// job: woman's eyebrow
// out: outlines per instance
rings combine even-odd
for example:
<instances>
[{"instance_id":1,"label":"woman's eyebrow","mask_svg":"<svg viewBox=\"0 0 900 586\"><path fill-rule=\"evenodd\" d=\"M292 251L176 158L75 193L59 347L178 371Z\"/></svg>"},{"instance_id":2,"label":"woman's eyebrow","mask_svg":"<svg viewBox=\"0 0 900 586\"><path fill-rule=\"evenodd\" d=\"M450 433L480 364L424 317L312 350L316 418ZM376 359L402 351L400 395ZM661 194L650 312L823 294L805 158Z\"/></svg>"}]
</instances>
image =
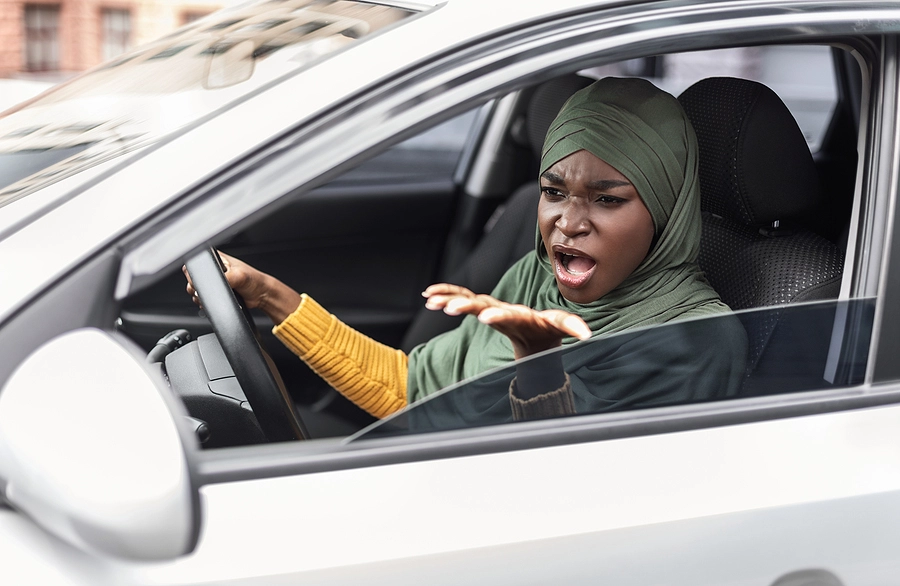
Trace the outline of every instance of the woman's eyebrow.
<instances>
[{"instance_id":1,"label":"woman's eyebrow","mask_svg":"<svg viewBox=\"0 0 900 586\"><path fill-rule=\"evenodd\" d=\"M615 180L609 179L611 180L601 180L591 181L586 184L589 189L600 190L614 189L621 187L630 187L633 185L629 181Z\"/></svg>"},{"instance_id":2,"label":"woman's eyebrow","mask_svg":"<svg viewBox=\"0 0 900 586\"><path fill-rule=\"evenodd\" d=\"M565 181L563 177L549 170L544 172L540 177L544 179L553 184L560 185L564 185Z\"/></svg>"}]
</instances>

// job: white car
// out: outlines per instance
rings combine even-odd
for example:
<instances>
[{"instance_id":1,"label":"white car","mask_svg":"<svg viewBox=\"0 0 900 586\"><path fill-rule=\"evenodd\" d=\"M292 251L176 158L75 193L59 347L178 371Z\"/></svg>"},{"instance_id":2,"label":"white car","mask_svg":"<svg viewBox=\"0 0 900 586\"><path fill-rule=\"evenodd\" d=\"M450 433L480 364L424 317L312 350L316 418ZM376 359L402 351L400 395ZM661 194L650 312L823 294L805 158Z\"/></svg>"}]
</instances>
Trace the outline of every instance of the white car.
<instances>
[{"instance_id":1,"label":"white car","mask_svg":"<svg viewBox=\"0 0 900 586\"><path fill-rule=\"evenodd\" d=\"M900 212L897 193L900 170L900 3L841 0L605 1L597 0L385 1L260 0L219 12L92 70L0 115L0 491L0 580L5 584L539 584L867 586L896 584L900 575ZM641 75L679 97L700 138L704 231L700 264L749 334L748 366L736 394L696 397L684 382L666 396L622 401L598 412L538 421L445 418L459 399L512 373L513 365L452 387L383 421L375 421L334 392L268 334L264 318L240 311L209 248L231 252L307 292L344 321L384 343L406 349L454 325L452 318L423 311L420 290L444 279L485 291L534 242L535 150L559 105L576 89L603 75ZM593 340L561 350L565 364L586 352L609 355L638 335L677 345L683 322ZM619 364L623 381L658 375L714 386L702 364L667 364L652 356ZM203 290L206 319L183 291L185 262Z\"/></svg>"}]
</instances>

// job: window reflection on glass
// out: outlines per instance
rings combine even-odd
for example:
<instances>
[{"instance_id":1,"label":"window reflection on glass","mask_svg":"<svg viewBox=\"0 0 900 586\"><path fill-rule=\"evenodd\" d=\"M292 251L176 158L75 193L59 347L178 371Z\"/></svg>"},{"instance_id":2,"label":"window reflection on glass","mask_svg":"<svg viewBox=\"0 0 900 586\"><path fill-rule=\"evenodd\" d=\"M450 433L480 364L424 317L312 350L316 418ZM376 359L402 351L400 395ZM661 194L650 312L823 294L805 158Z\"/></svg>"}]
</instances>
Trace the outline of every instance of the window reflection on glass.
<instances>
[{"instance_id":1,"label":"window reflection on glass","mask_svg":"<svg viewBox=\"0 0 900 586\"><path fill-rule=\"evenodd\" d=\"M711 402L779 394L834 389L861 384L864 375L874 312L874 299L784 305L677 322L600 337L530 358L539 368L542 362L550 367L561 360L571 382L577 416L582 415ZM448 388L357 434L351 440L511 423L513 419L508 390L517 370L512 364ZM759 340L759 332L765 332L765 341L749 344L746 361L731 367L717 359L718 347L708 342L722 331L742 327L749 340Z\"/></svg>"},{"instance_id":2,"label":"window reflection on glass","mask_svg":"<svg viewBox=\"0 0 900 586\"><path fill-rule=\"evenodd\" d=\"M182 13L181 20L181 24L184 25L194 22L210 14L209 12L187 11Z\"/></svg>"},{"instance_id":3,"label":"window reflection on glass","mask_svg":"<svg viewBox=\"0 0 900 586\"><path fill-rule=\"evenodd\" d=\"M60 9L58 5L25 5L25 60L27 69L34 72L55 71L60 68L59 57L59 19Z\"/></svg>"},{"instance_id":4,"label":"window reflection on glass","mask_svg":"<svg viewBox=\"0 0 900 586\"><path fill-rule=\"evenodd\" d=\"M88 123L111 131L106 135L95 131L74 141L90 145L80 158L68 158L55 163L53 172L30 176L0 190L0 206L86 168L149 143L235 101L262 86L325 57L378 30L414 14L413 10L349 0L318 2L314 0L286 0L278 2L260 1L228 8L210 16L202 26L189 25L175 33L124 54L102 66L59 85L21 109L0 119L0 154L20 152L24 147L15 137L16 130L40 123L49 128L57 124ZM40 70L58 69L58 5L26 6L26 45L31 69ZM131 32L130 13L126 10L103 10L103 57L112 57L129 47ZM28 150L68 148L74 139L67 135L63 145L50 131L31 136Z\"/></svg>"},{"instance_id":5,"label":"window reflection on glass","mask_svg":"<svg viewBox=\"0 0 900 586\"><path fill-rule=\"evenodd\" d=\"M123 53L130 47L131 41L131 14L129 10L121 9L104 9L102 12L102 60L107 61Z\"/></svg>"}]
</instances>

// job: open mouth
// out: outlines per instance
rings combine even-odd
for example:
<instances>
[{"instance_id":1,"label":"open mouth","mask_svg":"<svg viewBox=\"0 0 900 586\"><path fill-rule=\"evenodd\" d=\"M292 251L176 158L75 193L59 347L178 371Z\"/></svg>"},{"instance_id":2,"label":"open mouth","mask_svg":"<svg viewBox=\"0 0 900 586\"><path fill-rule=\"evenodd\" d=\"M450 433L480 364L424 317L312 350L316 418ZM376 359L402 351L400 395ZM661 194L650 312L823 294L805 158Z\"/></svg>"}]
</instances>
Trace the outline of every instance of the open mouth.
<instances>
[{"instance_id":1,"label":"open mouth","mask_svg":"<svg viewBox=\"0 0 900 586\"><path fill-rule=\"evenodd\" d=\"M556 276L559 283L568 287L575 288L582 286L590 279L596 267L596 263L593 259L584 256L569 254L557 251L555 254L556 260Z\"/></svg>"}]
</instances>

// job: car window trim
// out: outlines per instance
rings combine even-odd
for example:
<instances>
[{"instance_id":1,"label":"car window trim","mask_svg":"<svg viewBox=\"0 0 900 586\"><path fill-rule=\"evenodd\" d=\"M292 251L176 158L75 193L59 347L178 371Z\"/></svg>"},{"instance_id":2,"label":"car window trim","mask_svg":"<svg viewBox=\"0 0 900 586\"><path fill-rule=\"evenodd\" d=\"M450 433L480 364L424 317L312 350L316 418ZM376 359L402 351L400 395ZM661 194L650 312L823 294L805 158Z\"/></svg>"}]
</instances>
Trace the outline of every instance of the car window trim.
<instances>
[{"instance_id":1,"label":"car window trim","mask_svg":"<svg viewBox=\"0 0 900 586\"><path fill-rule=\"evenodd\" d=\"M762 422L900 404L900 384L881 386L863 385L849 388L740 399L711 403L663 407L615 413L598 414L384 438L377 438L348 444L338 440L315 440L307 444L298 442L208 450L195 454L200 484L204 485L444 459L455 458L673 433Z\"/></svg>"},{"instance_id":2,"label":"car window trim","mask_svg":"<svg viewBox=\"0 0 900 586\"><path fill-rule=\"evenodd\" d=\"M880 113L874 122L883 132L883 139L879 142L878 185L879 200L887 204L881 209L872 212L883 217L884 233L880 266L878 295L867 376L867 380L878 383L900 380L900 366L896 359L900 344L900 313L896 301L900 295L900 235L896 234L900 226L900 206L897 201L900 176L900 164L897 160L897 154L900 149L900 96L897 91L900 80L900 42L897 35L888 35L884 38L883 63L883 78L881 86Z\"/></svg>"}]
</instances>

